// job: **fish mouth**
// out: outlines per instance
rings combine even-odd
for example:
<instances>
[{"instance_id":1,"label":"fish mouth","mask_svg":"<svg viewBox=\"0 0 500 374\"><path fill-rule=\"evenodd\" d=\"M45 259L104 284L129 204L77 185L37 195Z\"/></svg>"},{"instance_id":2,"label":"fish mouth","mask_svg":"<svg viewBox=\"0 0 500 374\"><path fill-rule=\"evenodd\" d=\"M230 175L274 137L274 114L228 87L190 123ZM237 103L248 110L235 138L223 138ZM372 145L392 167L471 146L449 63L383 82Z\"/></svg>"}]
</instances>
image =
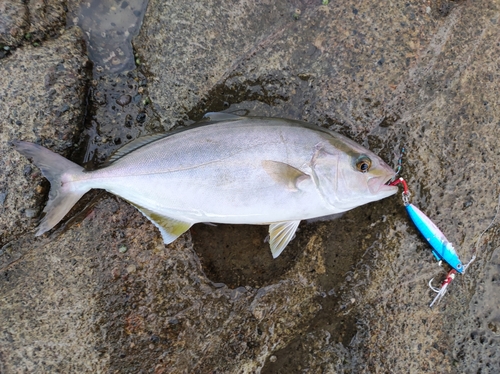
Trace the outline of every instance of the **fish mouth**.
<instances>
[{"instance_id":1,"label":"fish mouth","mask_svg":"<svg viewBox=\"0 0 500 374\"><path fill-rule=\"evenodd\" d=\"M389 184L394 176L392 175L386 176L380 177L374 177L368 180L368 186L371 193L380 197L380 198L384 198L390 196L394 194L398 191L398 186L392 186Z\"/></svg>"},{"instance_id":2,"label":"fish mouth","mask_svg":"<svg viewBox=\"0 0 500 374\"><path fill-rule=\"evenodd\" d=\"M387 183L386 181L386 184L381 185L379 191L386 191L391 192L392 195L398 191L398 187L397 186L393 186L389 184L391 181L391 179L389 179Z\"/></svg>"}]
</instances>

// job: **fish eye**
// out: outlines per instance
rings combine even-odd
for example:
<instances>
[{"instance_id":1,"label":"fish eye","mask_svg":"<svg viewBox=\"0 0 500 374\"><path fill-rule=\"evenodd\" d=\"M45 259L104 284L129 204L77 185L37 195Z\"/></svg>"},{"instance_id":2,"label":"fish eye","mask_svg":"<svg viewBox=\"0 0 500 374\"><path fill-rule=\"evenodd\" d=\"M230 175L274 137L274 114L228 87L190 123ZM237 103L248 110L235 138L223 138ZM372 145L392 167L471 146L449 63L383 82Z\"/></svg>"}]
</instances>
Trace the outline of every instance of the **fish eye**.
<instances>
[{"instance_id":1,"label":"fish eye","mask_svg":"<svg viewBox=\"0 0 500 374\"><path fill-rule=\"evenodd\" d=\"M356 162L356 166L357 170L363 173L365 173L369 171L372 163L370 159L366 156L362 155L364 156L360 156Z\"/></svg>"}]
</instances>

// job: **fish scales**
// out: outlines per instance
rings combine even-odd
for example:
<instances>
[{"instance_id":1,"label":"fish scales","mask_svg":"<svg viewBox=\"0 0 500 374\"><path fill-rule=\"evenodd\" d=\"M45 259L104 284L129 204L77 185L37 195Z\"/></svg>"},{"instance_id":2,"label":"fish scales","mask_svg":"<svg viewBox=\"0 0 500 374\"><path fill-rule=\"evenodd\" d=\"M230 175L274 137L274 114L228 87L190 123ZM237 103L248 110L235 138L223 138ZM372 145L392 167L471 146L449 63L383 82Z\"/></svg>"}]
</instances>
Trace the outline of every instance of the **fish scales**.
<instances>
[{"instance_id":1,"label":"fish scales","mask_svg":"<svg viewBox=\"0 0 500 374\"><path fill-rule=\"evenodd\" d=\"M262 166L262 160L272 160L308 170L308 163L314 154L314 145L322 140L315 132L305 139L299 128L295 129L288 134L283 134L279 125L236 124L230 127L223 123L211 125L209 137L205 134L204 127L159 140L148 149L141 149L139 155L129 154L109 167L95 173L95 178L108 179L105 183L94 179L89 180L91 188L104 188L131 201L137 201L139 205L148 206L154 201L162 201L161 211L166 215L170 209L181 210L194 205L201 216L218 223L235 223L230 216L248 216L246 223L257 223L269 220L269 209L278 210L271 221L281 221L287 219L298 219L297 214L314 215L318 213L307 213L307 208L319 200L283 188L270 178ZM283 208L284 203L302 208L292 217ZM186 215L181 219L196 221ZM220 203L228 199L229 204Z\"/></svg>"},{"instance_id":2,"label":"fish scales","mask_svg":"<svg viewBox=\"0 0 500 374\"><path fill-rule=\"evenodd\" d=\"M211 112L208 123L158 138L139 140L123 148L109 165L94 171L85 171L77 165L41 147L25 142L15 142L16 149L27 157L31 157L51 183L52 189L37 235L41 235L52 228L84 193L93 188L104 189L128 201L136 207L159 228L165 242L169 244L196 222L270 224L271 250L276 258L291 239L300 221L342 212L363 204L393 195L398 187L386 186L395 173L379 157L351 140L333 132L297 121L271 118L241 117Z\"/></svg>"}]
</instances>

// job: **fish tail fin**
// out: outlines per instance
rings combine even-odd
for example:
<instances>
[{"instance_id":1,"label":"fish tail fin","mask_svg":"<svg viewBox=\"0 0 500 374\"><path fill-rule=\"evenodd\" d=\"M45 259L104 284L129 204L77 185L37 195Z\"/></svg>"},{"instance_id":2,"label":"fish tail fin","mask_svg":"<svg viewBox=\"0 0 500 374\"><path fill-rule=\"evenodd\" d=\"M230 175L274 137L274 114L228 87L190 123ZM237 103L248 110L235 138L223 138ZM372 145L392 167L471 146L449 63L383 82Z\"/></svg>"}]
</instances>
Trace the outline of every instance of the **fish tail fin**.
<instances>
[{"instance_id":1,"label":"fish tail fin","mask_svg":"<svg viewBox=\"0 0 500 374\"><path fill-rule=\"evenodd\" d=\"M69 211L74 205L90 188L86 186L79 186L75 182L70 186L67 182L72 181L75 176L84 172L82 167L51 151L41 146L29 142L19 141L13 141L13 145L17 151L26 157L31 159L34 164L40 169L44 177L48 179L51 185L48 202L43 211L45 215L40 222L36 234L38 236L53 228Z\"/></svg>"}]
</instances>

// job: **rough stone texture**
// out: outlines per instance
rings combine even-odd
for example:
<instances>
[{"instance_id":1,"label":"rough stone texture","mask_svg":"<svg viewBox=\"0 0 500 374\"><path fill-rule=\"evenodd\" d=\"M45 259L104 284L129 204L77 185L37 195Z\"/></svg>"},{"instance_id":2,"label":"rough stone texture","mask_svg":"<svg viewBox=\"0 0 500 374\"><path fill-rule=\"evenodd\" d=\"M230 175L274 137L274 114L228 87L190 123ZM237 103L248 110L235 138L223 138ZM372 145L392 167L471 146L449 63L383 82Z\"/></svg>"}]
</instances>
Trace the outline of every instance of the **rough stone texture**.
<instances>
[{"instance_id":1,"label":"rough stone texture","mask_svg":"<svg viewBox=\"0 0 500 374\"><path fill-rule=\"evenodd\" d=\"M139 372L144 371L169 372L172 367L178 372L205 372L207 367L222 367L235 372L242 368L249 372L263 365L266 351L274 349L283 335L297 330L297 315L311 316L318 308L311 300L315 294L314 276L309 269L314 258L307 258L317 245L314 236L298 261L294 273L275 284L257 289L243 287L232 289L220 284L213 284L204 276L188 236L165 248L155 229L133 207L111 198L97 204L81 224L69 230L55 241L44 239L32 243L32 250L2 273L4 304L1 311L2 327L1 357L6 373L26 368L30 371L51 371L57 369L67 372Z\"/></svg>"},{"instance_id":2,"label":"rough stone texture","mask_svg":"<svg viewBox=\"0 0 500 374\"><path fill-rule=\"evenodd\" d=\"M172 245L165 247L153 226L128 204L107 195L75 218L73 226L37 240L28 233L13 240L1 251L0 310L0 372L148 372L299 373L304 372L375 373L398 372L425 373L495 373L500 370L498 289L500 255L498 223L481 238L477 259L466 275L457 277L443 301L433 309L427 308L433 296L427 285L428 279L442 280L445 272L436 266L429 248L409 222L398 196L349 212L337 221L304 225L285 255L288 262L264 278L238 268L252 268L256 257L271 258L257 234L243 246L239 240L225 241L230 231L222 226L208 229L198 225ZM414 203L430 216L455 245L464 262L468 260L475 242L494 216L499 194L498 179L500 160L497 138L500 109L498 105L500 76L499 7L497 1L332 2L324 7L313 1L298 1L283 6L271 1L195 1L172 4L151 0L142 32L135 44L148 76L148 90L165 128L200 117L203 112L225 108L307 120L345 133L371 147L389 161L398 158L392 154L405 145L403 175L409 181ZM220 249L220 259L210 253L216 242ZM20 173L8 183L25 183ZM298 21L291 17L297 7L301 13ZM16 127L7 120L4 126L9 131ZM12 108L0 107L2 117ZM259 264L254 272L267 272Z\"/></svg>"},{"instance_id":3,"label":"rough stone texture","mask_svg":"<svg viewBox=\"0 0 500 374\"><path fill-rule=\"evenodd\" d=\"M22 40L29 25L28 20L27 8L22 0L0 0L0 45L18 45Z\"/></svg>"},{"instance_id":4,"label":"rough stone texture","mask_svg":"<svg viewBox=\"0 0 500 374\"><path fill-rule=\"evenodd\" d=\"M73 27L56 40L46 42L42 47L27 46L17 50L9 57L0 61L0 108L2 123L0 130L0 151L2 155L0 162L0 243L5 244L14 237L32 228L41 210L47 186L38 169L30 166L22 157L12 150L8 142L17 139L36 142L65 155L69 154L80 130L85 111L85 100L89 76L88 62L80 29Z\"/></svg>"},{"instance_id":5,"label":"rough stone texture","mask_svg":"<svg viewBox=\"0 0 500 374\"><path fill-rule=\"evenodd\" d=\"M417 50L417 58L395 84L392 96L379 87L373 89L382 105L378 111L397 121L370 130L369 139L373 136L391 147L387 140L396 140L393 145L405 145L407 151L403 171L413 193L413 201L427 213L455 244L463 260L468 261L479 235L488 225L495 214L500 192L498 188L499 156L497 141L499 109L496 103L499 92L498 58L500 53L498 16L500 10L494 1L463 4L451 10L445 19L441 19L428 42ZM345 313L356 313L358 331L348 346L341 346L322 329L311 332L303 341L305 356L284 350L279 353L291 360L293 368L355 372L497 372L500 366L498 331L498 308L493 306L499 295L498 280L498 224L481 239L477 260L465 276L459 276L441 304L431 310L427 306L434 296L427 286L427 281L436 276L436 284L445 277L432 263L429 249L416 233L400 207L392 211L386 226L369 248L373 261L360 261L355 268L356 279L347 288L343 300L357 300ZM342 120L356 126L356 105L351 105ZM398 73L393 71L373 83L389 81ZM267 372L282 372L276 364L268 363ZM358 87L348 86L356 100ZM392 51L398 48L398 44L386 47ZM267 66L262 62L255 65Z\"/></svg>"},{"instance_id":6,"label":"rough stone texture","mask_svg":"<svg viewBox=\"0 0 500 374\"><path fill-rule=\"evenodd\" d=\"M408 77L397 86L398 100L405 100L399 112L401 119L393 131L409 148L407 175L415 193L414 199L438 225L456 245L464 261L468 261L479 235L489 224L495 213L500 192L498 187L499 159L500 153L497 148L500 109L497 104L500 77L498 73L500 49L499 37L499 3L484 1L464 4L451 10L422 53L416 65L409 70ZM479 244L478 259L465 276L460 277L442 303L431 311L418 303L430 299L425 281L436 274L434 267L421 268L425 252L411 251L417 241L411 236L403 237L397 251L387 251L379 261L379 268L373 276L381 281L372 283L367 290L362 313L371 316L369 326L373 341L370 345L369 369L423 372L495 372L500 369L499 344L497 329L498 308L492 306L492 300L499 300L498 271L499 235L497 222L495 227L484 236ZM389 266L398 274L404 274L404 280L385 275ZM398 341L393 339L402 329L406 332ZM383 341L389 337L395 344L388 347ZM386 300L380 302L381 291L385 293Z\"/></svg>"},{"instance_id":7,"label":"rough stone texture","mask_svg":"<svg viewBox=\"0 0 500 374\"><path fill-rule=\"evenodd\" d=\"M33 40L42 40L49 36L53 35L58 30L64 27L66 20L66 9L67 5L65 0L28 0L27 5L29 13L30 23L29 31Z\"/></svg>"},{"instance_id":8,"label":"rough stone texture","mask_svg":"<svg viewBox=\"0 0 500 374\"><path fill-rule=\"evenodd\" d=\"M204 105L210 91L226 79L234 70L237 64L277 40L283 31L293 23L291 13L301 2L295 1L286 3L267 1L256 3L252 1L228 2L222 1L169 3L152 1L149 5L141 32L134 43L148 71L154 78L150 85L150 95L156 110L161 117L165 128L171 128L173 124L189 120L187 113L196 105ZM190 31L186 34L187 25Z\"/></svg>"},{"instance_id":9,"label":"rough stone texture","mask_svg":"<svg viewBox=\"0 0 500 374\"><path fill-rule=\"evenodd\" d=\"M26 1L18 0L0 0L0 45L13 46L17 46L24 41L38 41L46 39L49 36L55 36L56 33L63 28L66 22L66 0L30 0Z\"/></svg>"}]
</instances>

